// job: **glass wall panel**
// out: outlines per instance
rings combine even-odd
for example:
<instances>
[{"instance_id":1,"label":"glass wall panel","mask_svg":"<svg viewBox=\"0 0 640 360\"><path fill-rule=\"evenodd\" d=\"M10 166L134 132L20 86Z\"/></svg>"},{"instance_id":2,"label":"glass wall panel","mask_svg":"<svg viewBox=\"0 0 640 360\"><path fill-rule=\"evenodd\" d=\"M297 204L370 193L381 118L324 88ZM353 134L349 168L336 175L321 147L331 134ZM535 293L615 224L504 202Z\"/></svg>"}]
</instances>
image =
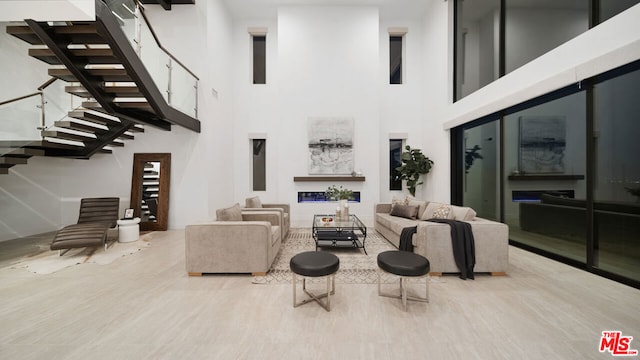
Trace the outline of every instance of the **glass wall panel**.
<instances>
[{"instance_id":1,"label":"glass wall panel","mask_svg":"<svg viewBox=\"0 0 640 360\"><path fill-rule=\"evenodd\" d=\"M506 0L505 21L505 72L508 73L551 50L587 30L589 26L589 0L559 0L539 2L538 1Z\"/></svg>"},{"instance_id":2,"label":"glass wall panel","mask_svg":"<svg viewBox=\"0 0 640 360\"><path fill-rule=\"evenodd\" d=\"M464 131L464 147L465 151L463 179L463 205L473 208L479 217L499 221L500 217L499 204L499 168L498 163L499 131L498 120Z\"/></svg>"},{"instance_id":3,"label":"glass wall panel","mask_svg":"<svg viewBox=\"0 0 640 360\"><path fill-rule=\"evenodd\" d=\"M640 69L596 85L594 89L594 126L596 174L594 185L594 240L596 253L594 266L636 280L640 280L640 162L638 162L640 125L638 118L640 107L637 96L640 92Z\"/></svg>"},{"instance_id":4,"label":"glass wall panel","mask_svg":"<svg viewBox=\"0 0 640 360\"><path fill-rule=\"evenodd\" d=\"M456 17L457 21L456 30L456 99L460 99L497 79L499 75L499 34L500 0L475 0L473 1L457 1Z\"/></svg>"},{"instance_id":5,"label":"glass wall panel","mask_svg":"<svg viewBox=\"0 0 640 360\"><path fill-rule=\"evenodd\" d=\"M515 241L586 263L587 219L585 202L586 196L586 96L584 91L570 95L506 116L504 120L504 221L510 226L510 238Z\"/></svg>"},{"instance_id":6,"label":"glass wall panel","mask_svg":"<svg viewBox=\"0 0 640 360\"><path fill-rule=\"evenodd\" d=\"M599 13L600 17L599 21L600 23L616 15L637 4L640 3L640 0L599 0Z\"/></svg>"}]
</instances>

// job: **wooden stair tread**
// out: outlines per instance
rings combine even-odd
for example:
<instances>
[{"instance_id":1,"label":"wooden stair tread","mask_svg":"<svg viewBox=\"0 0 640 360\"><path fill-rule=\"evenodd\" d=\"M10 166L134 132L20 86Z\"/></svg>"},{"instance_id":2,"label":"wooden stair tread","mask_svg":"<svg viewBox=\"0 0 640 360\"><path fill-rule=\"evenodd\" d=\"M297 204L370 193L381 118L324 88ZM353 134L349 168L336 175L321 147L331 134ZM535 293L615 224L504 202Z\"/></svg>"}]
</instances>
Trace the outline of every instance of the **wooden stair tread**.
<instances>
[{"instance_id":1,"label":"wooden stair tread","mask_svg":"<svg viewBox=\"0 0 640 360\"><path fill-rule=\"evenodd\" d=\"M76 111L72 111L68 113L68 116L74 118L102 125L117 124L121 123L117 120L89 112L85 111L78 110Z\"/></svg>"},{"instance_id":2,"label":"wooden stair tread","mask_svg":"<svg viewBox=\"0 0 640 360\"><path fill-rule=\"evenodd\" d=\"M150 112L154 112L152 107L150 106L148 102L144 101L127 102L125 101L117 101L112 104L118 107L125 109L137 109L146 111ZM92 110L102 111L101 105L94 101L87 101L82 103L82 107Z\"/></svg>"},{"instance_id":3,"label":"wooden stair tread","mask_svg":"<svg viewBox=\"0 0 640 360\"><path fill-rule=\"evenodd\" d=\"M128 75L125 69L84 69L88 74L92 76L102 78L103 81L110 82L132 82L132 79ZM61 68L59 69L49 69L48 72L49 76L55 77L62 80L69 82L77 82L76 78L71 71L65 68Z\"/></svg>"},{"instance_id":4,"label":"wooden stair tread","mask_svg":"<svg viewBox=\"0 0 640 360\"><path fill-rule=\"evenodd\" d=\"M61 128L73 130L93 134L100 134L108 132L110 130L106 129L97 127L87 124L85 124L69 120L63 120L61 121L56 121L54 124L56 127Z\"/></svg>"},{"instance_id":5,"label":"wooden stair tread","mask_svg":"<svg viewBox=\"0 0 640 360\"><path fill-rule=\"evenodd\" d=\"M96 138L77 134L54 130L45 130L41 132L41 136L60 139L76 141L91 141L96 140Z\"/></svg>"},{"instance_id":6,"label":"wooden stair tread","mask_svg":"<svg viewBox=\"0 0 640 360\"><path fill-rule=\"evenodd\" d=\"M127 130L130 132L144 132L145 130L143 126L138 124L134 124Z\"/></svg>"},{"instance_id":7,"label":"wooden stair tread","mask_svg":"<svg viewBox=\"0 0 640 360\"><path fill-rule=\"evenodd\" d=\"M79 57L83 57L87 59L89 64L121 64L121 61L113 55L113 51L108 48L90 48L88 49L72 49L70 50L73 55ZM33 48L28 50L29 56L33 57L51 65L63 65L55 55L51 49L47 48Z\"/></svg>"},{"instance_id":8,"label":"wooden stair tread","mask_svg":"<svg viewBox=\"0 0 640 360\"><path fill-rule=\"evenodd\" d=\"M1 156L0 156L0 164L9 165L23 164L27 164L27 162L28 158L24 157Z\"/></svg>"},{"instance_id":9,"label":"wooden stair tread","mask_svg":"<svg viewBox=\"0 0 640 360\"><path fill-rule=\"evenodd\" d=\"M105 40L100 36L94 23L84 23L80 24L73 24L69 26L57 25L52 27L56 34L67 36L74 44L106 44ZM6 32L32 45L42 45L43 43L37 35L26 25L16 25L12 26L7 26Z\"/></svg>"},{"instance_id":10,"label":"wooden stair tread","mask_svg":"<svg viewBox=\"0 0 640 360\"><path fill-rule=\"evenodd\" d=\"M41 149L25 148L14 148L4 147L0 149L0 153L3 156L19 157L23 157L28 158L34 156L44 156L45 152Z\"/></svg>"},{"instance_id":11,"label":"wooden stair tread","mask_svg":"<svg viewBox=\"0 0 640 360\"><path fill-rule=\"evenodd\" d=\"M114 85L104 86L104 91L111 94L116 97L121 98L132 98L137 97L141 98L145 96L139 91L138 87L134 86ZM92 96L83 86L79 85L71 85L65 87L65 92L81 97L88 98Z\"/></svg>"},{"instance_id":12,"label":"wooden stair tread","mask_svg":"<svg viewBox=\"0 0 640 360\"><path fill-rule=\"evenodd\" d=\"M82 148L82 147L70 144L65 144L53 142L45 140L36 140L34 141L0 141L0 146L5 147L27 148L30 149L55 149L72 150L76 150Z\"/></svg>"},{"instance_id":13,"label":"wooden stair tread","mask_svg":"<svg viewBox=\"0 0 640 360\"><path fill-rule=\"evenodd\" d=\"M26 25L13 25L6 27L6 32L11 35L20 39L32 45L42 45L43 43L37 35Z\"/></svg>"}]
</instances>

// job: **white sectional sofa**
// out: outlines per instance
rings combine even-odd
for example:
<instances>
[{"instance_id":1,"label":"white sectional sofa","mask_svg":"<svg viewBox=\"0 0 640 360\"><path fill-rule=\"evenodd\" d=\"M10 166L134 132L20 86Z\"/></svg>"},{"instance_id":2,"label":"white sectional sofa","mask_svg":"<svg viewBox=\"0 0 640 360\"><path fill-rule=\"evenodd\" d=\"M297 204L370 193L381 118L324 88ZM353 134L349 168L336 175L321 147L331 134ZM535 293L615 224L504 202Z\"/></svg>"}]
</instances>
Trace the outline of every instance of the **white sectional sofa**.
<instances>
[{"instance_id":1,"label":"white sectional sofa","mask_svg":"<svg viewBox=\"0 0 640 360\"><path fill-rule=\"evenodd\" d=\"M392 203L375 204L374 225L376 231L398 248L401 234L403 228L417 226L417 232L412 236L413 252L424 256L430 261L430 275L437 275L460 272L454 260L450 226L447 224L424 221L433 217L434 212L449 207L448 219L465 221L471 224L475 242L475 254L476 264L473 273L490 273L494 275L505 275L508 269L508 225L477 217L475 211L471 208L417 200L410 198L394 201L394 205L399 204L403 211L396 211L392 214ZM412 215L402 214L409 207L414 206L418 208L414 219ZM397 216L398 213L408 217Z\"/></svg>"}]
</instances>

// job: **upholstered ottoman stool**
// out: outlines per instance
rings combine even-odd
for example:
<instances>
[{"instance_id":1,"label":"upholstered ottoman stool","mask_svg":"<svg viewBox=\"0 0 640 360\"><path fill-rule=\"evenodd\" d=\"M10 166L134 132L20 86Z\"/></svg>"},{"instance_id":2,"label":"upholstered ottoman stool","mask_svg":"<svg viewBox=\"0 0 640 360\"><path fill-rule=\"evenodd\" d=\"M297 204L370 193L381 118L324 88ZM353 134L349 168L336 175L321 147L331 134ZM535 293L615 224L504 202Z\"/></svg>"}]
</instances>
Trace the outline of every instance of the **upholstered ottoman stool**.
<instances>
[{"instance_id":1,"label":"upholstered ottoman stool","mask_svg":"<svg viewBox=\"0 0 640 360\"><path fill-rule=\"evenodd\" d=\"M327 311L331 311L330 300L330 296L335 293L335 274L339 268L339 259L336 255L326 252L308 251L293 256L290 261L290 267L292 271L293 297L293 306L296 307L311 301L315 301ZM306 290L306 277L320 277L327 276L327 289L326 293L316 295ZM303 276L302 285L302 289L310 298L302 301L298 303L296 298L297 288L296 290L297 275ZM323 303L320 299L327 297L326 303Z\"/></svg>"},{"instance_id":2,"label":"upholstered ottoman stool","mask_svg":"<svg viewBox=\"0 0 640 360\"><path fill-rule=\"evenodd\" d=\"M406 312L407 306L407 300L412 300L424 302L428 302L429 293L427 276L430 269L430 265L428 259L418 254L412 252L391 250L379 253L377 259L377 263L379 268L378 275L378 295L383 297L402 298L403 308ZM383 294L381 290L381 270L400 277L400 295ZM419 278L425 277L426 296L424 298L411 296L407 296L406 285L407 278Z\"/></svg>"}]
</instances>

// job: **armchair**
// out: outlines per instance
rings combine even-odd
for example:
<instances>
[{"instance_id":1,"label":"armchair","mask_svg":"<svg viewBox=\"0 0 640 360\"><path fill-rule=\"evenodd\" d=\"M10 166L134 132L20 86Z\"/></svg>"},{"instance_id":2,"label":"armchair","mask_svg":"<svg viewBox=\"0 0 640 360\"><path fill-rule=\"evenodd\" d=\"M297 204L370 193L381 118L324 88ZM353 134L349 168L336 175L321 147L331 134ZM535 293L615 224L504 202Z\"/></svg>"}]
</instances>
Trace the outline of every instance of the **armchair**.
<instances>
[{"instance_id":1,"label":"armchair","mask_svg":"<svg viewBox=\"0 0 640 360\"><path fill-rule=\"evenodd\" d=\"M281 228L282 230L282 239L284 240L289 232L290 226L290 205L283 203L262 203L259 197L255 196L256 197L245 198L245 208L241 209L244 211L276 211L280 213L282 218Z\"/></svg>"},{"instance_id":2,"label":"armchair","mask_svg":"<svg viewBox=\"0 0 640 360\"><path fill-rule=\"evenodd\" d=\"M266 275L280 249L281 241L281 220L279 213L271 211L255 211L245 212L240 209L239 204L235 204L233 207L216 210L216 221L185 226L185 242L186 270L190 276L200 276L204 273L250 273L254 275Z\"/></svg>"}]
</instances>

